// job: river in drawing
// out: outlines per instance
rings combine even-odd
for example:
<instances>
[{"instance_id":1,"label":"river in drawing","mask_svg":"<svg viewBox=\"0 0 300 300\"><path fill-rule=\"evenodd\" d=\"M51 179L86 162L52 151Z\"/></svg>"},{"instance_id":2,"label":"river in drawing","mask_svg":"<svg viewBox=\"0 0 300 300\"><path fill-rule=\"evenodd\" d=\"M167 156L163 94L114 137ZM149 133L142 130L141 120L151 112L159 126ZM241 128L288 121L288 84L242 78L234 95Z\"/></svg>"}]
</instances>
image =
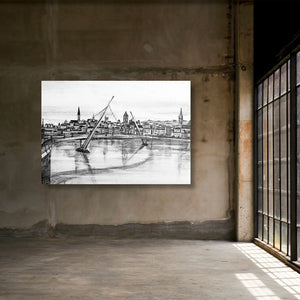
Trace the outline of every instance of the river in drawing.
<instances>
[{"instance_id":1,"label":"river in drawing","mask_svg":"<svg viewBox=\"0 0 300 300\"><path fill-rule=\"evenodd\" d=\"M147 146L143 146L140 139L125 138L119 139L103 139L93 139L89 146L90 153L85 153L77 152L76 148L80 146L80 140L63 140L54 144L51 153L51 175L50 180L52 184L190 184L190 141L169 138L155 139L150 139Z\"/></svg>"}]
</instances>

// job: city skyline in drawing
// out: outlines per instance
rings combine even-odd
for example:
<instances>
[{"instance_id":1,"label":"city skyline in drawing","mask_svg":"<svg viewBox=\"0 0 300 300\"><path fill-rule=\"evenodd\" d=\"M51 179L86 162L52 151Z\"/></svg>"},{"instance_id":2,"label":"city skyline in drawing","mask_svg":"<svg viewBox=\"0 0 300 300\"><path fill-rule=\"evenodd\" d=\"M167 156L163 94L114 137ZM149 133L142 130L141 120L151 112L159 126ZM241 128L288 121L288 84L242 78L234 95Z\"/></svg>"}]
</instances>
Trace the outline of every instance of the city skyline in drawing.
<instances>
[{"instance_id":1,"label":"city skyline in drawing","mask_svg":"<svg viewBox=\"0 0 300 300\"><path fill-rule=\"evenodd\" d=\"M177 119L180 107L182 108L183 114L185 120L190 120L190 102L185 100L190 98L190 81L42 81L42 118L45 123L51 123L55 125L73 119L78 107L80 107L81 114L81 118L87 120L101 110L113 95L115 98L111 107L117 119L121 120L125 111L132 111L137 119L142 120L172 120Z\"/></svg>"}]
</instances>

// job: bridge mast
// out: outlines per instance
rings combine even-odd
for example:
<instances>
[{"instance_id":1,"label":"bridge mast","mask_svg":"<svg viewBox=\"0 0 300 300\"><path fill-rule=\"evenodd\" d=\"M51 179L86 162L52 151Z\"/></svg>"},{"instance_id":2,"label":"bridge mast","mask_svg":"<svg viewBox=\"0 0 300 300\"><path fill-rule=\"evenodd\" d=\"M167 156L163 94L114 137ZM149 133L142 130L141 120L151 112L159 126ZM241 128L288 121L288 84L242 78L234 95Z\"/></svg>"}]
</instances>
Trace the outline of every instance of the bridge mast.
<instances>
[{"instance_id":1,"label":"bridge mast","mask_svg":"<svg viewBox=\"0 0 300 300\"><path fill-rule=\"evenodd\" d=\"M99 120L93 129L89 134L85 141L80 147L76 149L76 151L85 153L89 153L89 150L87 148L90 142L96 131L96 130L100 124L102 119L111 103L114 98L114 96L113 95L110 101L109 101L107 105L100 113L102 112L101 117L100 116Z\"/></svg>"},{"instance_id":2,"label":"bridge mast","mask_svg":"<svg viewBox=\"0 0 300 300\"><path fill-rule=\"evenodd\" d=\"M137 128L138 132L141 137L142 143L142 145L147 146L148 144L146 139L143 139L142 134L137 124L131 111L130 112L130 113L132 117L132 119L134 123Z\"/></svg>"}]
</instances>

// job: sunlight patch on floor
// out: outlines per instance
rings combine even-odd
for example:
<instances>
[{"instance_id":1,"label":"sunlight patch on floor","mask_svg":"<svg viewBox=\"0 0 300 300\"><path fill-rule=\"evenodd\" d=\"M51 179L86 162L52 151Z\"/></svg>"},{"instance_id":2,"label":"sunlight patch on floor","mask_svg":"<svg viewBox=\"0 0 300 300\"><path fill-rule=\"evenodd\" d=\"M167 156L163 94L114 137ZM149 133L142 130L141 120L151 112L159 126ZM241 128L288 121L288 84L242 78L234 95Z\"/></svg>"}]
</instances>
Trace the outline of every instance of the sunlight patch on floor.
<instances>
[{"instance_id":1,"label":"sunlight patch on floor","mask_svg":"<svg viewBox=\"0 0 300 300\"><path fill-rule=\"evenodd\" d=\"M288 292L295 298L300 300L300 274L290 268L274 257L273 256L257 246L253 244L236 244L235 247L239 250L254 263L264 272L278 284ZM249 273L243 273L241 274L236 274L237 278L242 282L244 286L248 288L249 292L258 299L267 299L266 297L273 297L268 299L279 299L272 291L267 288L263 282L257 278L254 274ZM263 295L258 295L260 291Z\"/></svg>"},{"instance_id":2,"label":"sunlight patch on floor","mask_svg":"<svg viewBox=\"0 0 300 300\"><path fill-rule=\"evenodd\" d=\"M280 300L280 298L276 296L272 290L266 287L266 286L255 274L251 273L238 273L240 274L235 274L236 276L248 290L252 295L258 299L265 299Z\"/></svg>"}]
</instances>

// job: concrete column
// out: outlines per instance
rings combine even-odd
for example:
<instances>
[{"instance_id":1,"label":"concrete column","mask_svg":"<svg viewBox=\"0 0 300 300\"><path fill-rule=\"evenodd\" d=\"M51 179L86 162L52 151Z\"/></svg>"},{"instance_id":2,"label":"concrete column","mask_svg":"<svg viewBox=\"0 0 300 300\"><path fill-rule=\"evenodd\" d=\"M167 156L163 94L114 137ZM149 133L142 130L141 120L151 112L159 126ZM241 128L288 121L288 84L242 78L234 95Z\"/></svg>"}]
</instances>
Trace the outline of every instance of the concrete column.
<instances>
[{"instance_id":1,"label":"concrete column","mask_svg":"<svg viewBox=\"0 0 300 300\"><path fill-rule=\"evenodd\" d=\"M237 145L237 206L236 210L237 214L237 241L251 241L253 238L253 151L253 62L253 1L238 0L236 7L236 68L236 99Z\"/></svg>"}]
</instances>

